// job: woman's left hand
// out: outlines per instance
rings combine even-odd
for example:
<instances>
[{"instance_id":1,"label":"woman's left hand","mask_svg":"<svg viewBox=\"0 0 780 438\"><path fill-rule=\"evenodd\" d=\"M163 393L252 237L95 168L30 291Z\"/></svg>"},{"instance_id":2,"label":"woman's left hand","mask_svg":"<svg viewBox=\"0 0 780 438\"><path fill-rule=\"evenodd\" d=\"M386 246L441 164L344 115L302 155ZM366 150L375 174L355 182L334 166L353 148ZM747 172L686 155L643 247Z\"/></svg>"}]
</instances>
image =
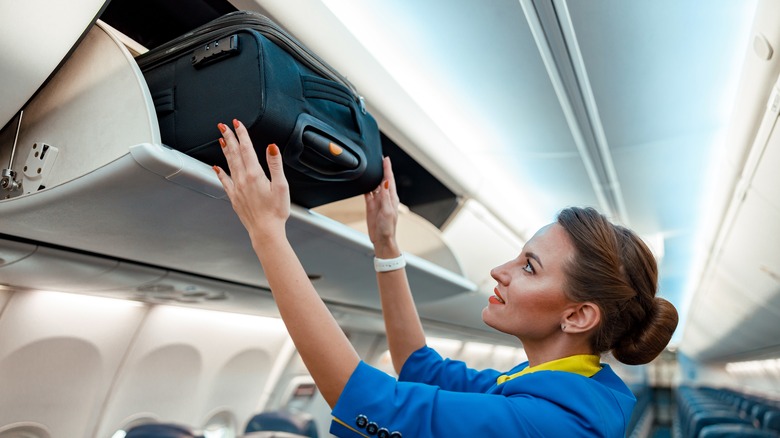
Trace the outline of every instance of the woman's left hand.
<instances>
[{"instance_id":1,"label":"woman's left hand","mask_svg":"<svg viewBox=\"0 0 780 438\"><path fill-rule=\"evenodd\" d=\"M245 126L234 118L233 123L236 134L223 123L217 124L222 136L219 140L230 169L230 176L216 165L214 169L243 225L248 231L253 244L261 244L269 239L285 237L285 224L290 214L290 202L289 187L283 171L282 160L279 148L273 143L266 148L266 155L270 176L269 180L260 164Z\"/></svg>"},{"instance_id":2,"label":"woman's left hand","mask_svg":"<svg viewBox=\"0 0 780 438\"><path fill-rule=\"evenodd\" d=\"M396 229L398 220L399 198L396 191L396 185L389 156L384 157L383 164L384 179L376 189L364 195L366 210L367 225L369 237L374 246L376 256L382 258L392 258L398 256L400 252L396 240Z\"/></svg>"}]
</instances>

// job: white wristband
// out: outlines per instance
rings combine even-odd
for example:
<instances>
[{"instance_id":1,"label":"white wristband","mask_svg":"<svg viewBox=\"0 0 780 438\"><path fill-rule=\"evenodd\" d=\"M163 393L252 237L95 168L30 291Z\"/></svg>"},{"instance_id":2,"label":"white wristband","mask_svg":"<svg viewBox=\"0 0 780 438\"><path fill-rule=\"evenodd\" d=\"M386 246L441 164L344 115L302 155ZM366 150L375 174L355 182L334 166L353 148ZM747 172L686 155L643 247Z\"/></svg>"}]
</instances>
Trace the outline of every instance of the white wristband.
<instances>
[{"instance_id":1,"label":"white wristband","mask_svg":"<svg viewBox=\"0 0 780 438\"><path fill-rule=\"evenodd\" d=\"M396 270L404 268L406 265L406 261L402 252L398 257L391 259L381 259L374 256L374 267L376 272L387 272Z\"/></svg>"}]
</instances>

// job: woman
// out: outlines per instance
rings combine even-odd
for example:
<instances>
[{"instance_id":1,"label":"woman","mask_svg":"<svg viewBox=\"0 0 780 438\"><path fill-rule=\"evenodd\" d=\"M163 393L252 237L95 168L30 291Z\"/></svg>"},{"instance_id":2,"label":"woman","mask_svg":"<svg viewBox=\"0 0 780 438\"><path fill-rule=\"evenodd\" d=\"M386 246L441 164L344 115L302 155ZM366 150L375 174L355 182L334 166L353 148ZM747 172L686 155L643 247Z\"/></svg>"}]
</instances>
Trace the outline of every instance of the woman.
<instances>
[{"instance_id":1,"label":"woman","mask_svg":"<svg viewBox=\"0 0 780 438\"><path fill-rule=\"evenodd\" d=\"M606 364L599 363L599 354L610 351L625 364L647 364L664 349L677 325L677 312L669 302L656 297L657 268L650 251L633 232L610 223L593 209L567 209L529 240L518 257L490 271L497 284L482 319L493 328L520 338L529 360L506 373L490 370L477 372L456 361L444 360L427 346L403 267L405 263L395 238L398 200L389 159L384 160L385 179L375 191L365 195L369 235L375 249L377 276L390 351L399 381L363 363L314 289L285 236L285 223L290 213L289 192L278 147L272 144L266 150L270 181L263 172L244 125L234 119L235 133L224 124L218 125L231 176L215 165L215 170L249 236L262 265L282 317L302 359L334 414L330 432L338 436L420 437L533 436L600 436L623 437L636 398Z\"/></svg>"}]
</instances>

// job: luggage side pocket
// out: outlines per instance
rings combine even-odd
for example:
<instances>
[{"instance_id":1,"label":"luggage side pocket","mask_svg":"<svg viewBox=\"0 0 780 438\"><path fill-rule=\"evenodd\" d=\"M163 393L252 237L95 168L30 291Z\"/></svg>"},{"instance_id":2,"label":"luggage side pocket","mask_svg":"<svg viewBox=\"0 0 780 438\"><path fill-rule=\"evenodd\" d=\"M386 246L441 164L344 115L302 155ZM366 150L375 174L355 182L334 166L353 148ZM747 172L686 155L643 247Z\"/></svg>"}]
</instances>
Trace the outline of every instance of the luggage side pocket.
<instances>
[{"instance_id":1,"label":"luggage side pocket","mask_svg":"<svg viewBox=\"0 0 780 438\"><path fill-rule=\"evenodd\" d=\"M319 77L302 75L303 96L311 107L313 114L335 126L343 128L343 132L355 132L358 142L362 137L362 128L358 114L358 107L349 89L338 83Z\"/></svg>"},{"instance_id":2,"label":"luggage side pocket","mask_svg":"<svg viewBox=\"0 0 780 438\"><path fill-rule=\"evenodd\" d=\"M174 96L175 95L174 88L170 88L162 90L156 91L152 96L153 101L156 113L158 118L165 115L172 113L175 109Z\"/></svg>"}]
</instances>

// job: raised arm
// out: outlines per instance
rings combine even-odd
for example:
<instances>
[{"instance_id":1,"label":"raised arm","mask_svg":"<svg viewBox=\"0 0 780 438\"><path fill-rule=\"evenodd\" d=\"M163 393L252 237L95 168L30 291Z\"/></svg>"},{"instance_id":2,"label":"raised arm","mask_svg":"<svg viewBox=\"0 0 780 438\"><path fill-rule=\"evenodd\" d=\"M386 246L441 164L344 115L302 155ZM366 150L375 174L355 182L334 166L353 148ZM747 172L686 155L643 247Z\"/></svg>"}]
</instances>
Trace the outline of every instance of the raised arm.
<instances>
[{"instance_id":1,"label":"raised arm","mask_svg":"<svg viewBox=\"0 0 780 438\"><path fill-rule=\"evenodd\" d=\"M219 139L231 171L230 177L216 165L214 168L231 201L233 207L248 232L254 249L260 261L285 325L303 361L328 404L333 407L360 360L358 355L312 285L286 237L285 224L290 214L289 188L283 172L281 155L276 145L270 145L266 151L270 175L270 181L265 175L243 124L234 119L235 134L225 124L218 124L223 137Z\"/></svg>"},{"instance_id":2,"label":"raised arm","mask_svg":"<svg viewBox=\"0 0 780 438\"><path fill-rule=\"evenodd\" d=\"M425 336L412 296L405 269L376 273L388 342L394 368L398 374L411 353L426 345ZM385 179L376 190L365 195L368 231L374 247L376 258L389 259L397 257L401 254L396 238L396 231L399 201L390 160L387 156L383 162Z\"/></svg>"}]
</instances>

